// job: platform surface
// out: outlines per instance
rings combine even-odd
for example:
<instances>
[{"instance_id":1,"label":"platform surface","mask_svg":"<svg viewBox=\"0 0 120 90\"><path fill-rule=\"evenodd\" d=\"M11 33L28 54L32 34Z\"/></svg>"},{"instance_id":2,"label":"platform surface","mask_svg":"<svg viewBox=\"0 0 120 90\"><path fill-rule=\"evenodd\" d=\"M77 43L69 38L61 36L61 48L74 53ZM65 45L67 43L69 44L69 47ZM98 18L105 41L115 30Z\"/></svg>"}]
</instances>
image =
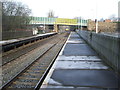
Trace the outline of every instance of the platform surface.
<instances>
[{"instance_id":1,"label":"platform surface","mask_svg":"<svg viewBox=\"0 0 120 90\"><path fill-rule=\"evenodd\" d=\"M16 39L6 40L0 41L0 45L3 45L16 42L28 39L36 37L48 35L53 34L55 33L46 33L44 34L40 34L33 36L21 38Z\"/></svg>"},{"instance_id":2,"label":"platform surface","mask_svg":"<svg viewBox=\"0 0 120 90\"><path fill-rule=\"evenodd\" d=\"M61 52L55 62L53 66L47 76L42 85L42 88L48 88L48 90L51 88L77 88L81 90L118 90L119 84L118 82L119 80L118 76L116 75L114 71L110 70L112 69L104 63L103 64L102 60L92 48L81 38L80 37L77 33L73 32L71 32L70 36L67 41Z\"/></svg>"}]
</instances>

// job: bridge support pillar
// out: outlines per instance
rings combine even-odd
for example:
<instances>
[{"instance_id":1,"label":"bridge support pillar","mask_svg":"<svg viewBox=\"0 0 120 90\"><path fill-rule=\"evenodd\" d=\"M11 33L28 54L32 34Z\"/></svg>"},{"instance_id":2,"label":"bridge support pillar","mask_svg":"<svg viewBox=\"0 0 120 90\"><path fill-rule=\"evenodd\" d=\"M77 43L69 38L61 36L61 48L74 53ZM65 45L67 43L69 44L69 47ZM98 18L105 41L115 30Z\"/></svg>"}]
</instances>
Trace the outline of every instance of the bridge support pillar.
<instances>
[{"instance_id":1,"label":"bridge support pillar","mask_svg":"<svg viewBox=\"0 0 120 90\"><path fill-rule=\"evenodd\" d=\"M54 31L57 32L58 32L58 25L56 24L54 24Z\"/></svg>"}]
</instances>

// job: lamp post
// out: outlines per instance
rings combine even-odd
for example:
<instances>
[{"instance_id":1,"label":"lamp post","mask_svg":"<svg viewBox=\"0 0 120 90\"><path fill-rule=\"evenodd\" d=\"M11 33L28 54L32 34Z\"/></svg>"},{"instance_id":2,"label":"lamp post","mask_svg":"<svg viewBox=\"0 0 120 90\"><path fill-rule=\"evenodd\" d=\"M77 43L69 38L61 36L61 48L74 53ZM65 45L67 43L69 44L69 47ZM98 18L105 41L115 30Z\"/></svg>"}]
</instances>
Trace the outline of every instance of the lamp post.
<instances>
[{"instance_id":1,"label":"lamp post","mask_svg":"<svg viewBox=\"0 0 120 90\"><path fill-rule=\"evenodd\" d=\"M96 21L95 19L96 27L96 33L98 33L98 25L97 14L97 0L96 1Z\"/></svg>"},{"instance_id":2,"label":"lamp post","mask_svg":"<svg viewBox=\"0 0 120 90\"><path fill-rule=\"evenodd\" d=\"M78 29L79 31L79 18L77 18Z\"/></svg>"},{"instance_id":3,"label":"lamp post","mask_svg":"<svg viewBox=\"0 0 120 90\"><path fill-rule=\"evenodd\" d=\"M96 26L96 33L98 33L98 20L97 19L95 20Z\"/></svg>"},{"instance_id":4,"label":"lamp post","mask_svg":"<svg viewBox=\"0 0 120 90\"><path fill-rule=\"evenodd\" d=\"M45 16L44 18L44 32L45 30Z\"/></svg>"},{"instance_id":5,"label":"lamp post","mask_svg":"<svg viewBox=\"0 0 120 90\"><path fill-rule=\"evenodd\" d=\"M82 29L82 17L81 19L81 31Z\"/></svg>"},{"instance_id":6,"label":"lamp post","mask_svg":"<svg viewBox=\"0 0 120 90\"><path fill-rule=\"evenodd\" d=\"M116 29L117 33L120 33L120 0L118 3L118 22L117 31Z\"/></svg>"}]
</instances>

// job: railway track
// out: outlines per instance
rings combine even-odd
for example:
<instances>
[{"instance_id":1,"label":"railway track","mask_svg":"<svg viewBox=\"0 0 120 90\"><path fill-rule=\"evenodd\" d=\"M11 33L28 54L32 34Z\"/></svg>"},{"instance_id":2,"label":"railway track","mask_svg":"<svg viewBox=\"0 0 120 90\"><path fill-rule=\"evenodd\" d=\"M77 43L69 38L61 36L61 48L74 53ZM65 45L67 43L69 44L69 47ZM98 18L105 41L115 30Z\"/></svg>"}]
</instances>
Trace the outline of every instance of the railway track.
<instances>
[{"instance_id":1,"label":"railway track","mask_svg":"<svg viewBox=\"0 0 120 90\"><path fill-rule=\"evenodd\" d=\"M34 60L32 61L23 68L10 79L5 83L3 84L5 85L1 86L1 89L16 88L31 88L36 89L40 88L40 86L46 75L52 65L60 50L64 44L67 39L66 35L68 34L64 34L60 36L58 40L57 38L54 42L53 44L53 42L49 43L49 47L45 50L44 51L41 55ZM4 71L3 71L5 75L5 71L7 74L8 68L6 71L4 68ZM10 72L10 69L9 70Z\"/></svg>"},{"instance_id":2,"label":"railway track","mask_svg":"<svg viewBox=\"0 0 120 90\"><path fill-rule=\"evenodd\" d=\"M2 65L1 63L2 66L12 61L13 60L14 60L19 57L33 50L34 49L43 45L46 43L47 43L51 40L50 39L56 38L58 36L56 35L52 36L51 37L39 40L33 43L26 44L20 47L10 51L3 53L1 59L2 57Z\"/></svg>"}]
</instances>

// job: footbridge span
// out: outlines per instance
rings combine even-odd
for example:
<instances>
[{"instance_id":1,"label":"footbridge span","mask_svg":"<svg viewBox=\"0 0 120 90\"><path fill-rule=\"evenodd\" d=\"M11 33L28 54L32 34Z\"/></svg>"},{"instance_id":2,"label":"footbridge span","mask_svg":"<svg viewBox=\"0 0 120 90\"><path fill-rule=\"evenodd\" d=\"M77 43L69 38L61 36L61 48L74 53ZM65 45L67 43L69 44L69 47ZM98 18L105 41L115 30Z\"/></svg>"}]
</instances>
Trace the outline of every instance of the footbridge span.
<instances>
[{"instance_id":1,"label":"footbridge span","mask_svg":"<svg viewBox=\"0 0 120 90\"><path fill-rule=\"evenodd\" d=\"M35 26L33 27L40 26L40 25L52 27L55 32L58 32L59 26L70 26L78 28L83 27L87 27L88 20L82 19L75 19L61 18L57 18L43 17L30 17L30 21L31 20L29 24Z\"/></svg>"}]
</instances>

